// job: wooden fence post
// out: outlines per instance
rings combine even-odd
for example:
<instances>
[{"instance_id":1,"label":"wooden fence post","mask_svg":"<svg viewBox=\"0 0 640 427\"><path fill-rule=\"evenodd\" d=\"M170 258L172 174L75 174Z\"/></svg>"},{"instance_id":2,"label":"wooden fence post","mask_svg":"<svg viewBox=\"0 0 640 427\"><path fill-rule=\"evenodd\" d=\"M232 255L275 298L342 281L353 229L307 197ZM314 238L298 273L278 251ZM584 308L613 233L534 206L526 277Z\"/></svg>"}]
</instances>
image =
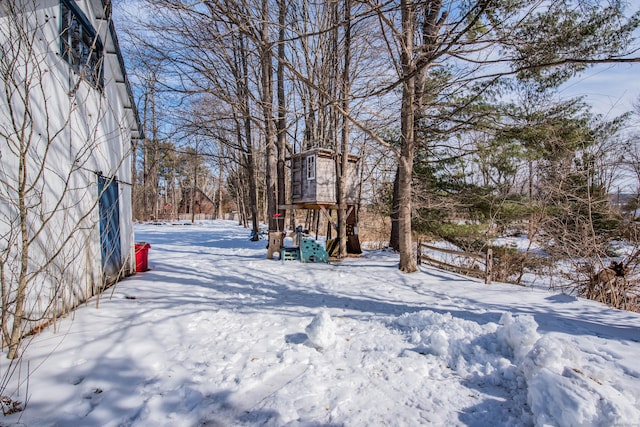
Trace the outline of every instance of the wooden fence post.
<instances>
[{"instance_id":1,"label":"wooden fence post","mask_svg":"<svg viewBox=\"0 0 640 427\"><path fill-rule=\"evenodd\" d=\"M485 284L491 284L492 280L492 275L493 257L493 253L492 248L488 248L486 255L485 270Z\"/></svg>"},{"instance_id":2,"label":"wooden fence post","mask_svg":"<svg viewBox=\"0 0 640 427\"><path fill-rule=\"evenodd\" d=\"M416 261L417 265L421 265L422 255L421 247L422 247L421 241L420 238L418 238L417 243L417 249L416 253L417 255L417 259Z\"/></svg>"}]
</instances>

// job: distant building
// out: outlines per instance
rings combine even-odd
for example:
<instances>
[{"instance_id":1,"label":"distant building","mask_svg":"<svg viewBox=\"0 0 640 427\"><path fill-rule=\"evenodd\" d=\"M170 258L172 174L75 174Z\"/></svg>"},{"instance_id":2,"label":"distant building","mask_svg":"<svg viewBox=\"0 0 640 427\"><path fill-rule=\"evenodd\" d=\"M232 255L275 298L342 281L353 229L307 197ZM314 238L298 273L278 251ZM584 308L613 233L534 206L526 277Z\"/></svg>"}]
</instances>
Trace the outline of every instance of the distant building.
<instances>
[{"instance_id":1,"label":"distant building","mask_svg":"<svg viewBox=\"0 0 640 427\"><path fill-rule=\"evenodd\" d=\"M619 193L610 194L609 197L610 203L614 206L622 210L629 210L627 209L635 210L637 207L638 195L634 193Z\"/></svg>"},{"instance_id":2,"label":"distant building","mask_svg":"<svg viewBox=\"0 0 640 427\"><path fill-rule=\"evenodd\" d=\"M178 213L181 214L189 214L193 213L196 214L215 215L215 204L211 198L206 195L203 191L198 188L194 191L191 187L187 189L183 189L182 193L182 197L179 204Z\"/></svg>"}]
</instances>

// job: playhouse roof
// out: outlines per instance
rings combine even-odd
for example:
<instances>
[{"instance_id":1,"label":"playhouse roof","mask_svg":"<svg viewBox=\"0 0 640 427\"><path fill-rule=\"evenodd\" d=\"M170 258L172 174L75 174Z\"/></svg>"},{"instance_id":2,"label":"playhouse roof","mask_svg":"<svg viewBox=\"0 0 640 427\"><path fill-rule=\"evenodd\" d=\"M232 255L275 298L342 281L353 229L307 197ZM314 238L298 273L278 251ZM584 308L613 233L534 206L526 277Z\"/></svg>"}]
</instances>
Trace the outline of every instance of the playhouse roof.
<instances>
[{"instance_id":1,"label":"playhouse roof","mask_svg":"<svg viewBox=\"0 0 640 427\"><path fill-rule=\"evenodd\" d=\"M307 150L292 154L288 160L298 157L307 156L311 154L316 154L317 157L326 158L332 158L335 156L336 152L333 150L325 148L321 148L312 148ZM359 156L353 154L349 154L347 159L351 162L355 162L359 161Z\"/></svg>"}]
</instances>

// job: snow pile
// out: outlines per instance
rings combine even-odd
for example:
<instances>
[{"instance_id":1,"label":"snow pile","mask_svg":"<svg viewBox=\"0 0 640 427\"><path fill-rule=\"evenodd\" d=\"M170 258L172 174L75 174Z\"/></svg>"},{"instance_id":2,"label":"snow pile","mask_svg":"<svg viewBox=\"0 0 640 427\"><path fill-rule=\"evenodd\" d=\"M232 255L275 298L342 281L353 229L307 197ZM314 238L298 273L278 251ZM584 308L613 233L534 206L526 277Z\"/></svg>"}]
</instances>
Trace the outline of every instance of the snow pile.
<instances>
[{"instance_id":1,"label":"snow pile","mask_svg":"<svg viewBox=\"0 0 640 427\"><path fill-rule=\"evenodd\" d=\"M330 316L325 309L316 315L310 324L306 327L305 331L308 337L308 341L311 345L319 350L323 350L327 349L335 344L336 337L335 334L335 326Z\"/></svg>"},{"instance_id":2,"label":"snow pile","mask_svg":"<svg viewBox=\"0 0 640 427\"><path fill-rule=\"evenodd\" d=\"M526 382L513 360L513 350L511 346L526 341L524 337L518 338L517 330L524 331L518 320L507 327L511 332L504 333L505 326L490 322L483 324L473 321L454 317L450 312L440 313L431 311L403 314L392 323L408 334L409 342L415 346L415 351L425 355L430 363L438 362L442 366L452 370L474 388L482 390L489 389L513 403L512 414L501 421L496 420L497 425L532 425L532 417L527 405Z\"/></svg>"},{"instance_id":3,"label":"snow pile","mask_svg":"<svg viewBox=\"0 0 640 427\"><path fill-rule=\"evenodd\" d=\"M528 403L534 415L536 425L637 425L640 421L640 409L636 407L632 396L626 396L615 388L615 384L609 383L609 372L594 372L588 361L583 362L571 348L547 337L542 337L535 345L522 364L522 371L528 385Z\"/></svg>"},{"instance_id":4,"label":"snow pile","mask_svg":"<svg viewBox=\"0 0 640 427\"><path fill-rule=\"evenodd\" d=\"M520 361L527 355L540 336L537 332L537 324L532 316L528 315L521 315L513 317L511 313L505 313L501 316L500 323L503 326L497 332L498 339L512 350L516 360Z\"/></svg>"},{"instance_id":5,"label":"snow pile","mask_svg":"<svg viewBox=\"0 0 640 427\"><path fill-rule=\"evenodd\" d=\"M625 396L616 386L610 373L594 370L570 344L547 336L541 336L537 331L538 326L532 315L513 315L507 312L501 316L499 325L490 322L484 325L466 320L454 318L450 313L441 314L430 311L422 311L417 313L405 314L395 320L395 326L408 331L410 342L416 346L415 350L428 357L438 358L458 374L481 386L490 385L508 389L513 399L522 403L523 412L516 418L525 424L546 425L637 425L640 420L640 409L636 407L632 396Z\"/></svg>"}]
</instances>

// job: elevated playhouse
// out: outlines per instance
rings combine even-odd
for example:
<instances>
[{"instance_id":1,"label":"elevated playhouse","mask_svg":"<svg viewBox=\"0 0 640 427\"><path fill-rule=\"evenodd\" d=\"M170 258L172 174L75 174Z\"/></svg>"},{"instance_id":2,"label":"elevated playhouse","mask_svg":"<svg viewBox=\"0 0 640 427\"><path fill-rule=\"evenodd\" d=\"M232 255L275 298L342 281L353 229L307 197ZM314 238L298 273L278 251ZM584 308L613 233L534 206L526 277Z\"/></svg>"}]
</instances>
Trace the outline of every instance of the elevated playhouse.
<instances>
[{"instance_id":1,"label":"elevated playhouse","mask_svg":"<svg viewBox=\"0 0 640 427\"><path fill-rule=\"evenodd\" d=\"M321 148L314 148L309 150L291 155L291 204L278 206L280 210L310 210L317 211L328 220L328 224L333 224L332 211L338 209L337 199L336 164L335 151ZM327 241L327 248L308 236L304 235L302 226L298 226L294 235L294 245L285 247L282 232L269 232L269 248L267 257L272 259L274 252L279 252L282 260L299 260L303 262L328 262L329 255L337 245L337 239L330 239L330 230L328 226ZM347 252L355 254L361 253L356 224L356 208L358 203L359 159L356 155L348 155L347 179L346 184L347 220Z\"/></svg>"}]
</instances>

